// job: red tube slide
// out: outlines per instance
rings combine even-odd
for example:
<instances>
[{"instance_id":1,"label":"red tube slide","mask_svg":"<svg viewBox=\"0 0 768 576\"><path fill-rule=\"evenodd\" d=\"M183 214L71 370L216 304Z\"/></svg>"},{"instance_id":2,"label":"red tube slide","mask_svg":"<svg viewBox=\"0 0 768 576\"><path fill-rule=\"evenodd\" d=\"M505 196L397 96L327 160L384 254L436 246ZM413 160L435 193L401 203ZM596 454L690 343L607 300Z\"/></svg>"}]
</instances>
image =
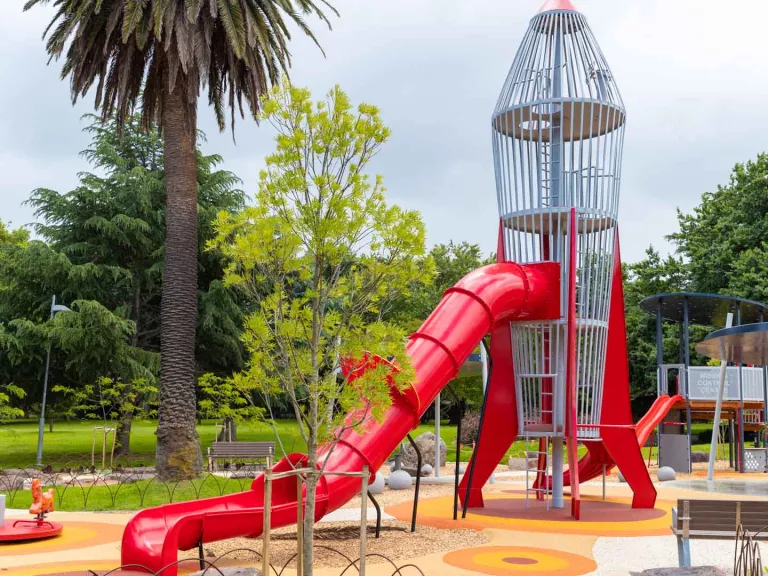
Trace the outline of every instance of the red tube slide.
<instances>
[{"instance_id":1,"label":"red tube slide","mask_svg":"<svg viewBox=\"0 0 768 576\"><path fill-rule=\"evenodd\" d=\"M332 471L360 471L365 464L373 471L378 470L407 434L417 426L421 415L444 386L457 375L459 368L480 341L498 321L518 319L549 319L559 316L559 265L548 263L522 266L511 263L501 263L483 267L469 274L446 293L442 301L418 331L411 336L407 349L416 373L416 379L405 393L393 392L391 406L380 423L370 421L364 434L360 435L352 430L346 431L333 451L327 456L326 469ZM139 511L126 526L122 542L122 562L157 572L164 568L162 576L176 576L177 551L193 548L199 541L208 542L237 537L256 537L262 532L264 475L255 479L250 490L238 494L162 506ZM360 479L352 477L327 476L322 478L317 490L315 520L340 507L360 491ZM295 523L297 515L296 479L286 478L273 482L271 526L275 528ZM286 470L305 459L305 455L293 454L278 463L274 471Z\"/></svg>"},{"instance_id":2,"label":"red tube slide","mask_svg":"<svg viewBox=\"0 0 768 576\"><path fill-rule=\"evenodd\" d=\"M616 465L601 442L591 442L586 444L589 452L581 458L578 463L579 470L578 475L580 482L585 482L602 475L604 465L607 473ZM679 395L672 396L664 395L658 398L646 414L640 419L635 428L638 443L641 448L645 444L654 428L660 423L674 405L684 399ZM564 484L567 485L570 481L570 472L566 471L564 475Z\"/></svg>"}]
</instances>

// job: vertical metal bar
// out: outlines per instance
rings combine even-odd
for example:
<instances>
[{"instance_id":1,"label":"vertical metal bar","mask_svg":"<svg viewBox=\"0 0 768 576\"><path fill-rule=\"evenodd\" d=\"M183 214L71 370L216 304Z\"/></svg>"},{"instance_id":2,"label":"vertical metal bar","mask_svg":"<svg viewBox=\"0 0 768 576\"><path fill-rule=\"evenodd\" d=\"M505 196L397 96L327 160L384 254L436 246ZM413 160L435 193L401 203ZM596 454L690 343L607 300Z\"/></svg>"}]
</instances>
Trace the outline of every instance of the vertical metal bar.
<instances>
[{"instance_id":1,"label":"vertical metal bar","mask_svg":"<svg viewBox=\"0 0 768 576\"><path fill-rule=\"evenodd\" d=\"M687 296L684 298L683 323L684 335L683 333L684 353L684 358L685 372L683 376L686 404L686 419L688 450L688 473L692 473L692 457L691 453L692 449L691 414L690 398L688 382L688 371L690 364L689 326L689 302Z\"/></svg>"},{"instance_id":2,"label":"vertical metal bar","mask_svg":"<svg viewBox=\"0 0 768 576\"><path fill-rule=\"evenodd\" d=\"M576 337L577 332L576 319L576 269L575 265L576 257L577 214L575 208L571 208L570 219L570 251L569 288L568 325L568 338L567 379L568 393L570 397L568 401L568 410L566 422L567 428L569 468L570 469L572 516L578 520L580 514L580 499L579 490L577 444L577 407L576 403L577 395L577 360L576 356L577 352Z\"/></svg>"},{"instance_id":3,"label":"vertical metal bar","mask_svg":"<svg viewBox=\"0 0 768 576\"><path fill-rule=\"evenodd\" d=\"M738 423L739 429L738 434L739 446L738 450L739 458L739 464L738 471L742 473L745 471L745 460L745 445L744 422L744 405L743 382L742 368L743 364L739 361L738 366L739 400L739 406ZM736 325L741 327L741 305L739 302L736 307Z\"/></svg>"},{"instance_id":4,"label":"vertical metal bar","mask_svg":"<svg viewBox=\"0 0 768 576\"><path fill-rule=\"evenodd\" d=\"M415 486L415 491L412 515L411 532L415 532L416 528L417 513L419 496L422 461L422 455L417 444L408 433L407 438L417 454L417 470Z\"/></svg>"},{"instance_id":5,"label":"vertical metal bar","mask_svg":"<svg viewBox=\"0 0 768 576\"><path fill-rule=\"evenodd\" d=\"M459 397L458 396L449 383L446 388L453 398L459 410L459 418L457 428L455 461L454 482L453 520L457 520L459 486L460 464L460 455L461 427L464 414ZM484 352L485 348L481 346L481 350ZM484 354L484 358L488 359Z\"/></svg>"},{"instance_id":6,"label":"vertical metal bar","mask_svg":"<svg viewBox=\"0 0 768 576\"><path fill-rule=\"evenodd\" d=\"M477 454L479 453L481 434L479 434L476 442L469 469L469 474L465 496L463 503L462 518L466 518L469 499L473 481ZM484 419L490 388L493 381L492 377L493 371L493 360L492 355L485 344L485 340L481 340L481 345L486 346L486 350L488 357L488 363L489 367L488 374L488 384L485 391L480 416L478 430L483 430Z\"/></svg>"},{"instance_id":7,"label":"vertical metal bar","mask_svg":"<svg viewBox=\"0 0 768 576\"><path fill-rule=\"evenodd\" d=\"M359 572L360 576L365 576L366 566L366 549L367 527L367 500L369 477L369 470L367 465L364 465L362 469L361 509L360 542L360 557Z\"/></svg>"},{"instance_id":8,"label":"vertical metal bar","mask_svg":"<svg viewBox=\"0 0 768 576\"><path fill-rule=\"evenodd\" d=\"M297 481L297 573L296 571L297 576L303 576L303 545L304 539L303 524L304 520L303 515L303 506L304 502L303 491L303 484L301 475L297 473L296 477Z\"/></svg>"},{"instance_id":9,"label":"vertical metal bar","mask_svg":"<svg viewBox=\"0 0 768 576\"><path fill-rule=\"evenodd\" d=\"M668 394L669 390L662 390L662 384L663 380L662 376L663 356L663 334L662 311L663 299L659 298L657 302L656 319L656 350L657 372L657 396ZM657 465L660 466L661 457L660 456L662 426L661 421L657 426Z\"/></svg>"},{"instance_id":10,"label":"vertical metal bar","mask_svg":"<svg viewBox=\"0 0 768 576\"><path fill-rule=\"evenodd\" d=\"M367 493L369 499L373 504L376 511L376 524L375 537L377 540L380 536L381 524L381 509L379 504L372 493L369 490ZM301 576L301 572L297 572L297 576Z\"/></svg>"},{"instance_id":11,"label":"vertical metal bar","mask_svg":"<svg viewBox=\"0 0 768 576\"><path fill-rule=\"evenodd\" d=\"M441 415L441 394L438 393L435 400L435 448L434 475L436 478L440 476L440 437ZM421 465L417 471L417 479L421 474Z\"/></svg>"},{"instance_id":12,"label":"vertical metal bar","mask_svg":"<svg viewBox=\"0 0 768 576\"><path fill-rule=\"evenodd\" d=\"M269 574L270 563L269 558L270 530L271 519L272 475L272 459L268 456L266 460L264 498L263 526L262 541L262 574Z\"/></svg>"},{"instance_id":13,"label":"vertical metal bar","mask_svg":"<svg viewBox=\"0 0 768 576\"><path fill-rule=\"evenodd\" d=\"M605 501L606 499L606 481L607 469L606 464L602 464L602 500Z\"/></svg>"}]
</instances>

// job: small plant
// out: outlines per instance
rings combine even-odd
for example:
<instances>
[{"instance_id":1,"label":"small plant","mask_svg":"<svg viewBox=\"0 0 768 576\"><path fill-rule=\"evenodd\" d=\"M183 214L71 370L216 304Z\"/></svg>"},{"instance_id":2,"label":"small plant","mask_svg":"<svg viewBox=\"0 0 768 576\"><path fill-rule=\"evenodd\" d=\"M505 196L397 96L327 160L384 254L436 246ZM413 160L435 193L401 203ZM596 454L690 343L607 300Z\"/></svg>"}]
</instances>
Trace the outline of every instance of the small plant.
<instances>
[{"instance_id":1,"label":"small plant","mask_svg":"<svg viewBox=\"0 0 768 576\"><path fill-rule=\"evenodd\" d=\"M462 417L461 424L461 435L459 439L459 442L464 445L471 445L476 441L479 434L480 419L480 415L479 411L469 411Z\"/></svg>"}]
</instances>

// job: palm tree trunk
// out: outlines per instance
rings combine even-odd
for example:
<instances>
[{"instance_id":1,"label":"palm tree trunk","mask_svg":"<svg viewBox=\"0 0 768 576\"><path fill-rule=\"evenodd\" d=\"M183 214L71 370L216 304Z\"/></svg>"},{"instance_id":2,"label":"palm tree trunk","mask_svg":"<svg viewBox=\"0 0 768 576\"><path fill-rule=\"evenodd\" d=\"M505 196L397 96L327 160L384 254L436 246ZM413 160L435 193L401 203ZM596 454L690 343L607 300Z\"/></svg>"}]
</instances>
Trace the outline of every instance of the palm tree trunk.
<instances>
[{"instance_id":1,"label":"palm tree trunk","mask_svg":"<svg viewBox=\"0 0 768 576\"><path fill-rule=\"evenodd\" d=\"M197 266L198 246L197 223L196 138L196 103L187 102L187 89L180 80L165 101L163 128L166 189L166 241L161 309L161 368L159 418L157 433L156 467L160 479L177 479L195 477L202 472L202 457L196 429L195 342L197 315Z\"/></svg>"}]
</instances>

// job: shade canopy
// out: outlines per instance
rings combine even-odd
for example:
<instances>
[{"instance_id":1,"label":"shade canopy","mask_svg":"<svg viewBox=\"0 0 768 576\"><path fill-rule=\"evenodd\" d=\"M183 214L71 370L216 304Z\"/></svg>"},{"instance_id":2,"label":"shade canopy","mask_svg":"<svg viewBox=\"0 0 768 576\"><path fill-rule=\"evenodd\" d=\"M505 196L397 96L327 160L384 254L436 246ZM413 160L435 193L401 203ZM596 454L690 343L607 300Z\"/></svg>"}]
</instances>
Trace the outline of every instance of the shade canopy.
<instances>
[{"instance_id":1,"label":"shade canopy","mask_svg":"<svg viewBox=\"0 0 768 576\"><path fill-rule=\"evenodd\" d=\"M750 324L717 330L709 335L700 343L696 347L696 351L703 356L723 361L760 366L768 365L768 322Z\"/></svg>"},{"instance_id":2,"label":"shade canopy","mask_svg":"<svg viewBox=\"0 0 768 576\"><path fill-rule=\"evenodd\" d=\"M687 300L688 306L688 319L690 324L697 324L707 326L725 326L728 312L734 313L734 323L745 324L750 324L768 320L768 306L759 302L731 296L700 293L666 293L651 296L641 301L640 306L648 314L656 316L660 304L662 318L673 322L682 323L684 319L684 308ZM740 315L736 314L739 309Z\"/></svg>"}]
</instances>

